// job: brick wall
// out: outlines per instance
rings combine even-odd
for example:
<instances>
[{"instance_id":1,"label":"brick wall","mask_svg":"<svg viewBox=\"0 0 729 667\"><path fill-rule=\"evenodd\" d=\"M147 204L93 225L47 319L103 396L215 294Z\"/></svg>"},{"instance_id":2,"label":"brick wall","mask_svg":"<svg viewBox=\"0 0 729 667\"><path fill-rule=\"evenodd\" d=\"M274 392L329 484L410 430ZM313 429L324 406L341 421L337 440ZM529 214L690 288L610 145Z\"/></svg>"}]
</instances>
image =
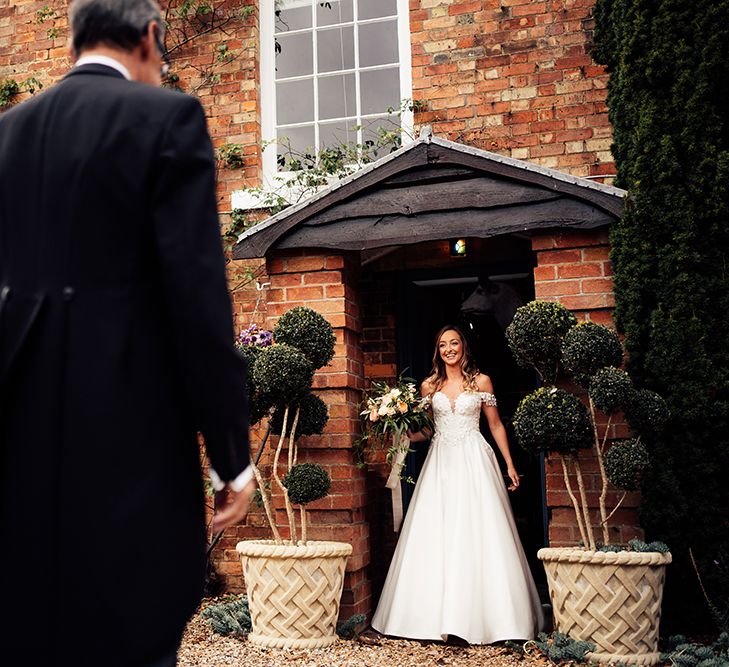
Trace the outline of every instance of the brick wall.
<instances>
[{"instance_id":1,"label":"brick wall","mask_svg":"<svg viewBox=\"0 0 729 667\"><path fill-rule=\"evenodd\" d=\"M431 124L435 135L582 176L614 175L614 164L610 149L612 134L607 115L606 98L607 73L589 57L593 24L590 16L595 0L475 0L469 1L411 0L410 26L412 37L413 99L425 108L414 116L417 125Z\"/></svg>"}]
</instances>

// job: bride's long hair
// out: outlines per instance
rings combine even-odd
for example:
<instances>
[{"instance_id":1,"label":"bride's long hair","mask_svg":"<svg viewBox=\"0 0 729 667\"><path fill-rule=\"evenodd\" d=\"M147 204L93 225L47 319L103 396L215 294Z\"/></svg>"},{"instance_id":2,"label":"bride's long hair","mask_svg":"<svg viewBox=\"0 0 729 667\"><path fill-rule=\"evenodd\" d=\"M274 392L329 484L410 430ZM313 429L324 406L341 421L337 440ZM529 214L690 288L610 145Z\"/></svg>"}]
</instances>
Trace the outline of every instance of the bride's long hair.
<instances>
[{"instance_id":1,"label":"bride's long hair","mask_svg":"<svg viewBox=\"0 0 729 667\"><path fill-rule=\"evenodd\" d=\"M479 391L476 382L476 377L479 373L472 356L468 342L463 332L458 326L450 325L446 325L441 328L436 335L435 340L435 348L433 358L433 365L430 376L426 380L433 388L433 392L438 391L443 385L447 379L446 370L446 366L440 355L439 344L441 337L448 331L455 331L458 335L461 341L463 354L460 364L460 368L464 379L462 388L467 391Z\"/></svg>"}]
</instances>

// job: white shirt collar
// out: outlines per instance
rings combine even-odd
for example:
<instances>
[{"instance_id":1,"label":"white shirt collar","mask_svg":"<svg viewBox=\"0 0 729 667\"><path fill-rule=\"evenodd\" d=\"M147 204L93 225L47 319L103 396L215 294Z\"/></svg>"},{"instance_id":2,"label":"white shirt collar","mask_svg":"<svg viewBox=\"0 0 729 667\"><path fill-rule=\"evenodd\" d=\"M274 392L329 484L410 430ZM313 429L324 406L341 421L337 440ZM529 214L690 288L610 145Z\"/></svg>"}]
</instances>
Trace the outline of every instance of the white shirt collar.
<instances>
[{"instance_id":1,"label":"white shirt collar","mask_svg":"<svg viewBox=\"0 0 729 667\"><path fill-rule=\"evenodd\" d=\"M89 54L91 55L81 56L76 62L74 67L78 67L90 64L98 64L107 66L114 69L122 74L127 80L131 80L131 75L128 69L118 61L111 57L98 54Z\"/></svg>"}]
</instances>

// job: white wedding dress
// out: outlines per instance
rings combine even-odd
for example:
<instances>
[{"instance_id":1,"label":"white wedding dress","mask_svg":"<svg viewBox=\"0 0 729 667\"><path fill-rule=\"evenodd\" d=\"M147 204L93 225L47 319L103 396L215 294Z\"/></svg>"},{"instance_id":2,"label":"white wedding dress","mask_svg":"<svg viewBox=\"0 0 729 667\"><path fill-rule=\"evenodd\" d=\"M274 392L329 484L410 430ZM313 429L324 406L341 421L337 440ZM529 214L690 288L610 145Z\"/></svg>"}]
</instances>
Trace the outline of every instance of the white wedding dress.
<instances>
[{"instance_id":1,"label":"white wedding dress","mask_svg":"<svg viewBox=\"0 0 729 667\"><path fill-rule=\"evenodd\" d=\"M489 393L463 392L452 403L444 393L436 392L432 398L435 432L409 507L372 624L373 628L383 634L422 640L445 640L450 634L474 644L487 644L502 640L533 638L543 625L541 605L518 535L502 475L494 452L478 430L482 401L495 406L495 398Z\"/></svg>"}]
</instances>

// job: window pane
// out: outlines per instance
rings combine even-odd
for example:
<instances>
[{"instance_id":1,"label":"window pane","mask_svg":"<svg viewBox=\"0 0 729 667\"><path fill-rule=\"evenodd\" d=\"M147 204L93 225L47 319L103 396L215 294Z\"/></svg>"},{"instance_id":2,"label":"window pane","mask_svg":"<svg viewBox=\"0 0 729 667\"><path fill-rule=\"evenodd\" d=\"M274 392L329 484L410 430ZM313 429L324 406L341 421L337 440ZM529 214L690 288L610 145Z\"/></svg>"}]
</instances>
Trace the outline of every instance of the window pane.
<instances>
[{"instance_id":1,"label":"window pane","mask_svg":"<svg viewBox=\"0 0 729 667\"><path fill-rule=\"evenodd\" d=\"M279 79L310 74L313 72L313 41L311 31L301 34L277 36L277 42L280 47L276 56L276 77Z\"/></svg>"},{"instance_id":2,"label":"window pane","mask_svg":"<svg viewBox=\"0 0 729 667\"><path fill-rule=\"evenodd\" d=\"M314 92L313 79L306 79L297 81L283 82L276 84L276 103L277 111L276 120L278 124L291 124L314 120Z\"/></svg>"},{"instance_id":3,"label":"window pane","mask_svg":"<svg viewBox=\"0 0 729 667\"><path fill-rule=\"evenodd\" d=\"M317 48L318 72L328 72L354 68L354 45L353 26L322 30L317 32Z\"/></svg>"},{"instance_id":4,"label":"window pane","mask_svg":"<svg viewBox=\"0 0 729 667\"><path fill-rule=\"evenodd\" d=\"M328 76L319 78L319 118L323 119L347 117L356 114L355 77L352 73L343 75Z\"/></svg>"},{"instance_id":5,"label":"window pane","mask_svg":"<svg viewBox=\"0 0 729 667\"><path fill-rule=\"evenodd\" d=\"M397 63L399 59L397 25L396 21L385 21L359 26L359 48L360 66L365 67L384 64Z\"/></svg>"},{"instance_id":6,"label":"window pane","mask_svg":"<svg viewBox=\"0 0 729 667\"><path fill-rule=\"evenodd\" d=\"M353 0L345 0L337 1L335 0L327 3L317 2L317 26L323 26L349 22L353 20Z\"/></svg>"},{"instance_id":7,"label":"window pane","mask_svg":"<svg viewBox=\"0 0 729 667\"><path fill-rule=\"evenodd\" d=\"M314 125L291 128L279 128L277 132L277 152L278 156L288 158L292 157L297 159L304 153L314 154Z\"/></svg>"},{"instance_id":8,"label":"window pane","mask_svg":"<svg viewBox=\"0 0 729 667\"><path fill-rule=\"evenodd\" d=\"M312 17L311 0L280 0L276 4L276 9L279 10L276 14L275 23L275 32L277 33L313 27L312 26Z\"/></svg>"},{"instance_id":9,"label":"window pane","mask_svg":"<svg viewBox=\"0 0 729 667\"><path fill-rule=\"evenodd\" d=\"M356 125L356 118L349 118L351 119L337 121L328 123L320 123L319 128L320 148L331 147L336 147L345 144L357 144L357 131L353 129Z\"/></svg>"},{"instance_id":10,"label":"window pane","mask_svg":"<svg viewBox=\"0 0 729 667\"><path fill-rule=\"evenodd\" d=\"M397 109L400 103L399 76L399 70L395 68L361 72L360 77L362 114L367 114L384 112L390 107Z\"/></svg>"},{"instance_id":11,"label":"window pane","mask_svg":"<svg viewBox=\"0 0 729 667\"><path fill-rule=\"evenodd\" d=\"M379 118L373 119L368 119L363 122L362 140L364 144L368 141L373 141L375 146L379 146L371 155L378 158L388 154L400 147L401 141L401 135L397 131L400 126L400 118L396 115L393 114ZM384 136L383 133L394 133L392 137Z\"/></svg>"},{"instance_id":12,"label":"window pane","mask_svg":"<svg viewBox=\"0 0 729 667\"><path fill-rule=\"evenodd\" d=\"M396 0L358 0L358 18L361 20L386 16L393 16L397 15Z\"/></svg>"}]
</instances>

